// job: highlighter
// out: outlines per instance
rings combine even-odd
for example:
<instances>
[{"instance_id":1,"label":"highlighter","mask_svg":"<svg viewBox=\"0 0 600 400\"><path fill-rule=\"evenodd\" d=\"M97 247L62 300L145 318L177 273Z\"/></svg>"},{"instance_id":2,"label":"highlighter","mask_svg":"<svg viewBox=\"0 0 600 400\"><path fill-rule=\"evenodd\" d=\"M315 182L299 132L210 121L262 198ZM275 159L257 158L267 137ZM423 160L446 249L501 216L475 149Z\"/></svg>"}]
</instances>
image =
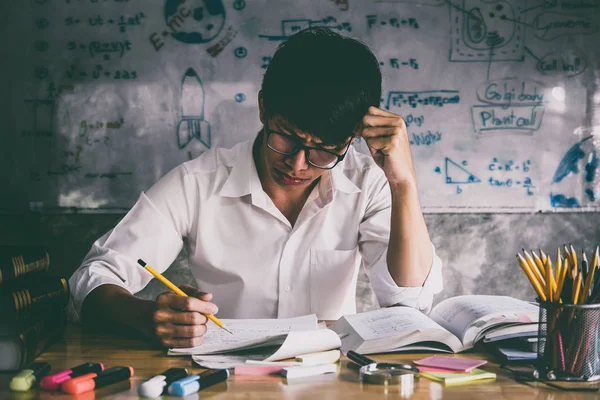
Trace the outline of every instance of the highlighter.
<instances>
[{"instance_id":1,"label":"highlighter","mask_svg":"<svg viewBox=\"0 0 600 400\"><path fill-rule=\"evenodd\" d=\"M76 366L71 369L63 370L57 373L49 375L43 378L40 383L40 389L52 391L60 388L62 383L73 378L81 376L90 373L98 373L103 371L104 367L102 363L93 363L89 362Z\"/></svg>"},{"instance_id":2,"label":"highlighter","mask_svg":"<svg viewBox=\"0 0 600 400\"><path fill-rule=\"evenodd\" d=\"M71 394L77 394L86 392L115 383L127 380L134 375L134 371L132 367L117 366L119 367L113 367L97 374L88 374L68 380L61 385L62 391Z\"/></svg>"},{"instance_id":3,"label":"highlighter","mask_svg":"<svg viewBox=\"0 0 600 400\"><path fill-rule=\"evenodd\" d=\"M30 365L30 367L21 371L15 376L12 379L10 383L10 388L14 391L28 391L34 384L45 376L49 372L51 368L50 364L43 362L38 362Z\"/></svg>"},{"instance_id":4,"label":"highlighter","mask_svg":"<svg viewBox=\"0 0 600 400\"><path fill-rule=\"evenodd\" d=\"M167 394L167 388L172 382L183 379L189 374L185 368L170 368L159 375L155 376L141 384L138 389L138 395L141 397L155 399L163 394Z\"/></svg>"},{"instance_id":5,"label":"highlighter","mask_svg":"<svg viewBox=\"0 0 600 400\"><path fill-rule=\"evenodd\" d=\"M221 370L207 371L201 375L192 375L172 383L168 388L168 393L172 396L183 397L196 392L202 389L224 381L229 377L229 371L226 369L219 369Z\"/></svg>"}]
</instances>

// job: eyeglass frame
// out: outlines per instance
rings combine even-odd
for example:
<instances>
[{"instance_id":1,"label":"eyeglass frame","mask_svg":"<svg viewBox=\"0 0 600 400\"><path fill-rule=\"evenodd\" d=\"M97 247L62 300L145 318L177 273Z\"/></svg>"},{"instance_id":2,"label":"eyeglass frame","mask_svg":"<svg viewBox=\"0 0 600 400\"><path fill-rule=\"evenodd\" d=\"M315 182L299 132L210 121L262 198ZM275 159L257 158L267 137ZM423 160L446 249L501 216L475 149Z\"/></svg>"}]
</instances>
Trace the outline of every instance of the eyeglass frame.
<instances>
[{"instance_id":1,"label":"eyeglass frame","mask_svg":"<svg viewBox=\"0 0 600 400\"><path fill-rule=\"evenodd\" d=\"M344 158L352 144L352 140L347 146L345 151L341 155L327 150L307 146L301 143L299 139L293 135L287 135L274 131L268 127L268 119L265 118L264 130L266 137L266 144L269 149L281 155L290 156L294 155L301 150L304 150L307 164L316 168L326 170L331 170L341 162ZM309 153L311 150L320 151L330 154L338 158L331 167L324 167L318 166L309 160ZM273 134L277 134L295 143L295 150L291 152L283 152L272 147L269 143L269 136Z\"/></svg>"}]
</instances>

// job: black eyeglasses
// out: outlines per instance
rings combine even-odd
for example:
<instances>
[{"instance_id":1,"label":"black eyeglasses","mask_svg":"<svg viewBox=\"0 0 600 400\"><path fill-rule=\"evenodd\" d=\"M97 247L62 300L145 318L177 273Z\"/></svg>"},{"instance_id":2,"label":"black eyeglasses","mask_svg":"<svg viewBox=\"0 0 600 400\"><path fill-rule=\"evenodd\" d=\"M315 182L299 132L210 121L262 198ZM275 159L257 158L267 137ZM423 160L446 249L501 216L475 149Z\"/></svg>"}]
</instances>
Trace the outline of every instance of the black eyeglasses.
<instances>
[{"instance_id":1,"label":"black eyeglasses","mask_svg":"<svg viewBox=\"0 0 600 400\"><path fill-rule=\"evenodd\" d=\"M350 147L350 142L342 155L333 152L304 145L300 140L293 136L272 131L268 127L268 119L265 122L265 132L267 139L267 146L275 152L284 155L293 155L304 149L306 162L310 165L320 169L324 169L328 170L334 168L339 162L343 160Z\"/></svg>"}]
</instances>

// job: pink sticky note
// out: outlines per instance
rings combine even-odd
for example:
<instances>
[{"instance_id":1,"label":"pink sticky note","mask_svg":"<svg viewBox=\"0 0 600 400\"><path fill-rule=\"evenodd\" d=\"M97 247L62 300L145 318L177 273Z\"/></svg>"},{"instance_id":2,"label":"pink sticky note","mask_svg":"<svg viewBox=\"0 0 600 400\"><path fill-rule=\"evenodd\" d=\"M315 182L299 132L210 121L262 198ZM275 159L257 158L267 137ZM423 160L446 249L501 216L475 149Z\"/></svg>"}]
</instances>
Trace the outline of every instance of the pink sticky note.
<instances>
[{"instance_id":1,"label":"pink sticky note","mask_svg":"<svg viewBox=\"0 0 600 400\"><path fill-rule=\"evenodd\" d=\"M421 360L415 361L414 362L416 365L421 366L453 370L470 372L473 369L477 367L487 363L487 360L470 359L454 357L444 356L432 356Z\"/></svg>"},{"instance_id":2,"label":"pink sticky note","mask_svg":"<svg viewBox=\"0 0 600 400\"><path fill-rule=\"evenodd\" d=\"M236 365L234 368L234 375L268 375L281 372L285 366L273 365Z\"/></svg>"},{"instance_id":3,"label":"pink sticky note","mask_svg":"<svg viewBox=\"0 0 600 400\"><path fill-rule=\"evenodd\" d=\"M437 368L431 367L419 366L418 368L420 372L431 372L450 373L470 373L470 371L463 371L447 369Z\"/></svg>"}]
</instances>

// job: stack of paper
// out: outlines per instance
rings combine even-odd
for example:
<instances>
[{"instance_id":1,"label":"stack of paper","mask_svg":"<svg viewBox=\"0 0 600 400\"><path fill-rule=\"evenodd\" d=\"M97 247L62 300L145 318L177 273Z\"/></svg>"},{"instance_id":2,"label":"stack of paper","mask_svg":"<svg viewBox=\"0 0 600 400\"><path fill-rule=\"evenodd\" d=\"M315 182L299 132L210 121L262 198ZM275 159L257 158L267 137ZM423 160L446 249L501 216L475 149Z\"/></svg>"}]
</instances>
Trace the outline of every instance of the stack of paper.
<instances>
[{"instance_id":1,"label":"stack of paper","mask_svg":"<svg viewBox=\"0 0 600 400\"><path fill-rule=\"evenodd\" d=\"M233 335L214 325L210 324L203 345L191 348L174 348L169 350L169 355L192 355L193 360L198 364L207 368L231 368L237 365L244 364L248 360L263 363L269 363L305 354L340 348L341 344L339 337L336 333L328 329L318 329L316 314L286 319L221 319Z\"/></svg>"}]
</instances>

